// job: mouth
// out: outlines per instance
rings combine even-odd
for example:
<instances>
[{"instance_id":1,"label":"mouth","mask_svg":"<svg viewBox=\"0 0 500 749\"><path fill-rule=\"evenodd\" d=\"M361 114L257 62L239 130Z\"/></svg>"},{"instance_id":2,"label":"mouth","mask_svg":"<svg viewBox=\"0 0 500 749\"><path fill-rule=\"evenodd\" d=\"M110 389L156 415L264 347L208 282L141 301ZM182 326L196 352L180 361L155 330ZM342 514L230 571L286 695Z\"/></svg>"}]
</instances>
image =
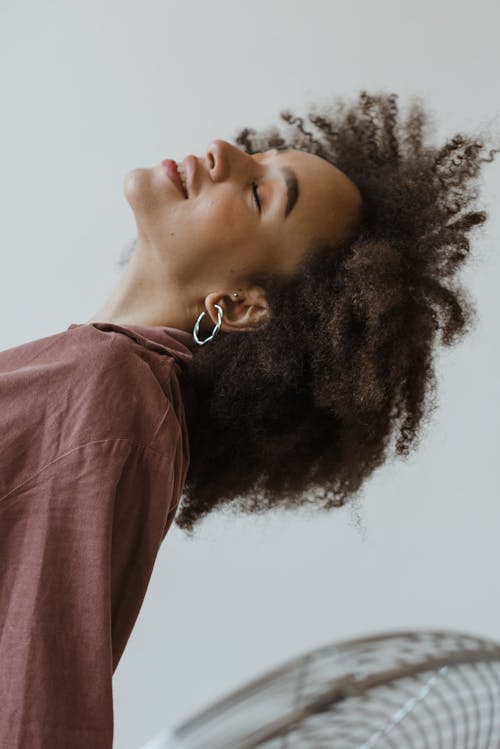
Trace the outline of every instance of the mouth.
<instances>
[{"instance_id":1,"label":"mouth","mask_svg":"<svg viewBox=\"0 0 500 749\"><path fill-rule=\"evenodd\" d=\"M173 159L166 159L161 162L167 175L176 186L185 199L188 199L188 195L185 172L182 165L178 165Z\"/></svg>"}]
</instances>

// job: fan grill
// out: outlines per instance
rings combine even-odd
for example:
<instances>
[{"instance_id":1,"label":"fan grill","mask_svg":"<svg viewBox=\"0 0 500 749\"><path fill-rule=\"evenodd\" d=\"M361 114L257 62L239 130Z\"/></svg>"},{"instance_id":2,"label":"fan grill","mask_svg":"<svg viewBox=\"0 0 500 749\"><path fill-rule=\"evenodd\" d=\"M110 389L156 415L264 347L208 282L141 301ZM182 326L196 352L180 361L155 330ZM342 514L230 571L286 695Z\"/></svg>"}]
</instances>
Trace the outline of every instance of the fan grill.
<instances>
[{"instance_id":1,"label":"fan grill","mask_svg":"<svg viewBox=\"0 0 500 749\"><path fill-rule=\"evenodd\" d=\"M500 646L492 641L455 632L417 631L381 635L325 646L293 660L238 690L178 727L174 733L182 749L342 749L496 749L500 746Z\"/></svg>"},{"instance_id":2,"label":"fan grill","mask_svg":"<svg viewBox=\"0 0 500 749\"><path fill-rule=\"evenodd\" d=\"M500 664L479 663L451 668L444 666L436 672L422 673L412 677L400 678L390 683L372 688L364 697L347 698L340 703L332 704L330 709L310 716L282 735L268 741L251 742L242 746L256 746L268 749L292 749L307 747L318 749L387 749L489 749L500 745Z\"/></svg>"}]
</instances>

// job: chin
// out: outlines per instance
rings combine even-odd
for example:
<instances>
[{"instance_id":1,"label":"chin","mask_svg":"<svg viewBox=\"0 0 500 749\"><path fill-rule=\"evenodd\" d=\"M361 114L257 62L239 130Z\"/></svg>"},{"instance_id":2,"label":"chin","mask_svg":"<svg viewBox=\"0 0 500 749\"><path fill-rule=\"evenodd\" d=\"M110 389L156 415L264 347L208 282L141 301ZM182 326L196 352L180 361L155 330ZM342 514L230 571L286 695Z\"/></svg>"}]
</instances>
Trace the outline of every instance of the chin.
<instances>
[{"instance_id":1,"label":"chin","mask_svg":"<svg viewBox=\"0 0 500 749\"><path fill-rule=\"evenodd\" d=\"M150 193L152 180L151 169L147 168L135 168L126 173L124 180L124 194L131 207L135 208L146 204L147 198Z\"/></svg>"}]
</instances>

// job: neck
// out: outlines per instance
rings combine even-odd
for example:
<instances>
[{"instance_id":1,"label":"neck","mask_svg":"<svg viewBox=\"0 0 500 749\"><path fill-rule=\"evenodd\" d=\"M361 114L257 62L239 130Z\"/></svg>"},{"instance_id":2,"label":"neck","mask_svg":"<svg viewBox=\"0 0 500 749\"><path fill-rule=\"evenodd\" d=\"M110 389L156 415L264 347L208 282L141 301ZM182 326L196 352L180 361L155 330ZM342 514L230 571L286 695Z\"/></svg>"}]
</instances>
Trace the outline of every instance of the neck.
<instances>
[{"instance_id":1,"label":"neck","mask_svg":"<svg viewBox=\"0 0 500 749\"><path fill-rule=\"evenodd\" d=\"M187 291L176 289L164 273L152 264L145 263L139 252L134 252L106 303L86 322L106 322L124 325L165 326L187 331L191 333L197 318L196 304L191 305Z\"/></svg>"}]
</instances>

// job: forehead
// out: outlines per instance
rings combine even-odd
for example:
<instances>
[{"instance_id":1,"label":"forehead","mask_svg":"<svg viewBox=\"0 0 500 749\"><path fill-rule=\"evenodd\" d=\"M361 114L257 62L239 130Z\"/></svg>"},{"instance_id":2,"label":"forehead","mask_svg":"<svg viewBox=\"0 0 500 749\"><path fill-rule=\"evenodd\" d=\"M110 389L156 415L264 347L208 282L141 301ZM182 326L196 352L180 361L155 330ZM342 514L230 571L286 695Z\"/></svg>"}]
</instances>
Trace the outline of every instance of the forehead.
<instances>
[{"instance_id":1,"label":"forehead","mask_svg":"<svg viewBox=\"0 0 500 749\"><path fill-rule=\"evenodd\" d=\"M277 153L279 161L285 160L301 174L306 183L311 179L318 182L320 186L327 190L348 191L354 195L359 192L357 188L347 175L331 162L318 155L296 149L291 148Z\"/></svg>"},{"instance_id":2,"label":"forehead","mask_svg":"<svg viewBox=\"0 0 500 749\"><path fill-rule=\"evenodd\" d=\"M330 237L343 235L358 219L362 204L362 195L358 188L348 176L333 164L318 155L290 148L276 153L276 164L285 163L296 172L299 185L299 196L296 216L297 220L310 220L316 225L317 229L321 226L324 230L320 233Z\"/></svg>"}]
</instances>

